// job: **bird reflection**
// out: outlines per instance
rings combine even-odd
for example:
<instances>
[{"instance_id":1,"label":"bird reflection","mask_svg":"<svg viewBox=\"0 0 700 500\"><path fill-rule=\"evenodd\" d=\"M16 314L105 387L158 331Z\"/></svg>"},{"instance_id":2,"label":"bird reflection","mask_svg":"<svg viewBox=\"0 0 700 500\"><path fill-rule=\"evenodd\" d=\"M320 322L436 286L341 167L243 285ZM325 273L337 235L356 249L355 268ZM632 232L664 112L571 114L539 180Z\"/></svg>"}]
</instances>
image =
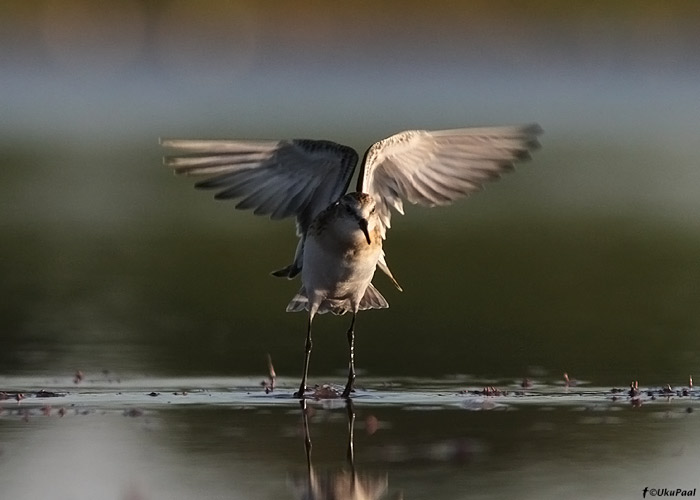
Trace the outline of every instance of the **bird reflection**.
<instances>
[{"instance_id":1,"label":"bird reflection","mask_svg":"<svg viewBox=\"0 0 700 500\"><path fill-rule=\"evenodd\" d=\"M347 467L338 471L330 471L318 472L313 468L311 455L312 445L309 429L306 400L299 401L302 411L307 468L307 473L293 478L293 485L297 498L307 500L367 500L383 498L388 488L388 480L386 475L374 475L366 473L360 473L355 469L354 452L354 432L355 414L352 401L348 399L346 405L348 424L347 461Z\"/></svg>"}]
</instances>

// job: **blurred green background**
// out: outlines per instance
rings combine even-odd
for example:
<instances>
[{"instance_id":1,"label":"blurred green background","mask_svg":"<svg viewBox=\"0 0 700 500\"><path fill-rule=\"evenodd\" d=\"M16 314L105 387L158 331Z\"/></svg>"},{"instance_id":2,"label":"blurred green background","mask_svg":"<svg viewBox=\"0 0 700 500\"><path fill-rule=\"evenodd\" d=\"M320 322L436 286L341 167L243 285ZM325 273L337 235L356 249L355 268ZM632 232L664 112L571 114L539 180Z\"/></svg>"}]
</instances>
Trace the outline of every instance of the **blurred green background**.
<instances>
[{"instance_id":1,"label":"blurred green background","mask_svg":"<svg viewBox=\"0 0 700 500\"><path fill-rule=\"evenodd\" d=\"M409 208L406 217L396 216L386 246L389 264L406 292L400 294L381 275L374 281L392 307L359 315L357 327L357 365L367 374L433 377L461 373L487 377L560 376L562 372L601 384L685 382L700 362L700 180L698 134L700 122L700 5L696 2L566 2L562 1L390 2L57 1L0 2L0 235L0 371L6 374L110 370L123 373L210 375L265 374L265 353L271 353L278 374L296 377L301 368L305 318L283 312L299 283L273 279L268 273L289 263L296 244L292 221L270 222L193 190L189 179L176 178L161 164L158 137L323 138L348 144L362 153L372 142L407 128L445 128L537 122L546 130L534 159L482 193L446 209ZM346 361L345 331L349 319L324 316L317 321L311 379L343 372Z\"/></svg>"}]
</instances>

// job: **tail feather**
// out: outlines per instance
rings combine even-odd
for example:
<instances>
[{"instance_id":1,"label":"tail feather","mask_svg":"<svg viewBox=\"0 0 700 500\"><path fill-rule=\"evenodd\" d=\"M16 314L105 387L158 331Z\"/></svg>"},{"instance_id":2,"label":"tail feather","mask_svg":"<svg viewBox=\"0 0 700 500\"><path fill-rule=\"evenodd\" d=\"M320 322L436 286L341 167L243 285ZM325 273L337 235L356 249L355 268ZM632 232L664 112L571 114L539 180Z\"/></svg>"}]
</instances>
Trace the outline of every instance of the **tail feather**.
<instances>
[{"instance_id":1,"label":"tail feather","mask_svg":"<svg viewBox=\"0 0 700 500\"><path fill-rule=\"evenodd\" d=\"M308 298L305 291L304 287L302 286L296 295L292 299L287 306L286 312L298 312L308 310L309 304Z\"/></svg>"},{"instance_id":2,"label":"tail feather","mask_svg":"<svg viewBox=\"0 0 700 500\"><path fill-rule=\"evenodd\" d=\"M348 300L338 300L326 299L321 302L317 311L318 314L323 314L330 312L336 315L342 315L351 310ZM300 312L305 310L308 311L310 306L304 287L302 287L296 295L292 299L287 306L286 312Z\"/></svg>"},{"instance_id":3,"label":"tail feather","mask_svg":"<svg viewBox=\"0 0 700 500\"><path fill-rule=\"evenodd\" d=\"M389 304L379 291L370 283L367 288L363 297L359 305L359 310L375 309L379 309L388 308Z\"/></svg>"},{"instance_id":4,"label":"tail feather","mask_svg":"<svg viewBox=\"0 0 700 500\"><path fill-rule=\"evenodd\" d=\"M367 288L361 301L358 308L359 310L378 309L388 308L389 304L377 289L370 283ZM319 306L317 313L322 314L330 312L336 315L342 315L353 310L349 300L347 299L338 300L330 299L324 299ZM286 312L300 312L305 310L309 311L309 300L303 285L287 306Z\"/></svg>"},{"instance_id":5,"label":"tail feather","mask_svg":"<svg viewBox=\"0 0 700 500\"><path fill-rule=\"evenodd\" d=\"M291 279L295 277L300 273L302 269L303 257L303 252L304 248L305 238L302 236L299 241L295 252L294 261L289 265L282 269L272 272L271 274L276 277L284 277Z\"/></svg>"}]
</instances>

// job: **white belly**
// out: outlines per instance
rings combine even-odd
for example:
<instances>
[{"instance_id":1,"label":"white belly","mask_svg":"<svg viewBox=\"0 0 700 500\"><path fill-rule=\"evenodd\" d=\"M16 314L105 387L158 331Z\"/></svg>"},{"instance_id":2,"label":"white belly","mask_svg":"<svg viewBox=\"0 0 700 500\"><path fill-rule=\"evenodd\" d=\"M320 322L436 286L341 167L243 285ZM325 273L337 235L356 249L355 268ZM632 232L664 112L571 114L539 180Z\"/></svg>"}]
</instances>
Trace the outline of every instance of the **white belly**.
<instances>
[{"instance_id":1,"label":"white belly","mask_svg":"<svg viewBox=\"0 0 700 500\"><path fill-rule=\"evenodd\" d=\"M343 248L335 245L327 245L310 236L306 242L303 261L302 280L308 297L311 304L320 305L324 300L341 302L346 301L349 310L353 309L360 301L373 277L381 251L381 244L370 245L366 244Z\"/></svg>"}]
</instances>

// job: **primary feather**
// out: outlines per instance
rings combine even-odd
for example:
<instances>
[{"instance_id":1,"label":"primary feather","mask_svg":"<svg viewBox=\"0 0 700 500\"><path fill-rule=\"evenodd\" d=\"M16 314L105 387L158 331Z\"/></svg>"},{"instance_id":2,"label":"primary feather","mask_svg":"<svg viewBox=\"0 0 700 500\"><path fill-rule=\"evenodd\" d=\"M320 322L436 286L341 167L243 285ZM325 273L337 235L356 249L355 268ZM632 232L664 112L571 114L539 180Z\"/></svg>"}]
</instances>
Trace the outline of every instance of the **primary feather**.
<instances>
[{"instance_id":1,"label":"primary feather","mask_svg":"<svg viewBox=\"0 0 700 500\"><path fill-rule=\"evenodd\" d=\"M256 215L269 215L274 219L296 216L297 234L300 238L293 264L275 274L292 278L301 269L304 239L311 223L318 214L346 191L358 159L357 153L351 148L330 141L301 139L274 141L221 140L186 140L170 139L161 141L162 146L180 151L178 155L165 157L164 164L173 168L178 174L210 177L195 184L196 188L217 190L216 199L239 199L236 208L253 210Z\"/></svg>"},{"instance_id":2,"label":"primary feather","mask_svg":"<svg viewBox=\"0 0 700 500\"><path fill-rule=\"evenodd\" d=\"M514 162L529 158L529 151L538 147L537 136L542 131L538 125L514 127L471 128L436 131L413 130L401 132L374 144L367 151L358 180L357 190L371 195L377 202L377 209L383 226L381 235L386 236L386 230L390 227L391 207L403 214L403 200L427 206L444 205L481 189L484 183L498 178L504 173L513 169Z\"/></svg>"}]
</instances>

